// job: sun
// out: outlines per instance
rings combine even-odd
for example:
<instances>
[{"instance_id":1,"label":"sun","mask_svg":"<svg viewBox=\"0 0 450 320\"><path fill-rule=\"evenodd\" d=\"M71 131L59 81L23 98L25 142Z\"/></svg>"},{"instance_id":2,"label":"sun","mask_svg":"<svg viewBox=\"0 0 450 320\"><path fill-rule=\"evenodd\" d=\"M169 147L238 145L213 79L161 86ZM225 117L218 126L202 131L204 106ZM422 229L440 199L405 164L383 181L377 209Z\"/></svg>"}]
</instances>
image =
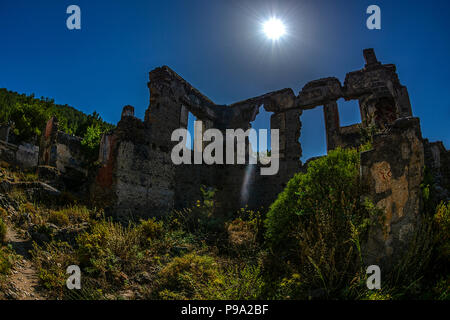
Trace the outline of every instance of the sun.
<instances>
[{"instance_id":1,"label":"sun","mask_svg":"<svg viewBox=\"0 0 450 320\"><path fill-rule=\"evenodd\" d=\"M286 34L286 28L283 22L280 20L276 18L272 18L268 20L263 24L263 30L266 35L269 39L276 40L277 40Z\"/></svg>"}]
</instances>

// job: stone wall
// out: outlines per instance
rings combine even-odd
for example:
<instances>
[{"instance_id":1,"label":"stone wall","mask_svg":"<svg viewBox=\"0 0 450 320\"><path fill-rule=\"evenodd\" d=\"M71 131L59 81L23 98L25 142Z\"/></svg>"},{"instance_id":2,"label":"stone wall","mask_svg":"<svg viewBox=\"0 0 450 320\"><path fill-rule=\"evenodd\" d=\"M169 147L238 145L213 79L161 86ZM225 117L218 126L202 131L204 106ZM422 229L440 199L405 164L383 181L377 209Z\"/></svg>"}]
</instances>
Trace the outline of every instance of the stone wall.
<instances>
[{"instance_id":1,"label":"stone wall","mask_svg":"<svg viewBox=\"0 0 450 320\"><path fill-rule=\"evenodd\" d=\"M0 126L0 159L13 165L18 166L24 169L32 169L37 167L38 163L39 147L29 143L22 143L18 145L9 142L10 140L10 126Z\"/></svg>"},{"instance_id":2,"label":"stone wall","mask_svg":"<svg viewBox=\"0 0 450 320\"><path fill-rule=\"evenodd\" d=\"M81 144L82 139L78 137L68 134L58 130L58 121L56 117L53 117L47 122L45 130L41 138L39 152L39 168L38 172L41 178L47 181L49 171L48 168L52 168L55 179L60 181L54 181L53 184L61 188L67 188L75 190L80 189L87 180L88 176L88 171L89 161ZM41 176L41 173L46 176Z\"/></svg>"},{"instance_id":3,"label":"stone wall","mask_svg":"<svg viewBox=\"0 0 450 320\"><path fill-rule=\"evenodd\" d=\"M418 121L413 119L407 89L399 82L395 65L379 63L372 48L362 51L366 63L362 69L347 74L343 85L334 77L324 78L307 83L297 96L290 88L275 91L229 105L218 105L192 86L167 66L155 69L149 75L150 103L143 121L134 117L134 107L128 106L124 107L121 120L114 131L104 136L101 144L99 158L101 165L91 189L99 198L106 199L111 213L121 217L162 215L175 208L182 208L190 206L201 197L200 186L216 188L218 209L222 213L232 212L245 205L253 209L266 208L273 202L294 174L305 169L300 160L302 150L299 140L302 125L300 120L303 110L323 106L328 150L359 145L363 142L362 131L372 129L379 134L373 151L366 153L363 165L370 168L363 175L372 185L369 195L381 207L385 201L396 208L387 211L391 233L397 233L398 206L402 203L406 224L413 217L420 206L420 195L415 194L418 181L422 176L418 168L423 162L424 152L417 149L417 140L422 141ZM248 129L261 108L272 113L270 129L279 129L280 141L280 170L275 176L260 176L261 164L251 165L173 165L170 156L171 150L177 142L171 141L172 132L179 128L187 128L189 112L204 123L202 129L215 128L225 133L226 129ZM341 128L337 100L342 99L359 101L362 123ZM390 170L396 173L384 193L394 192L396 196L378 199L379 188L372 175L372 166L376 170ZM397 192L401 192L404 180L408 183L407 191L408 199L397 199ZM404 143L401 149L387 153L390 143ZM448 159L448 153L444 148L438 152L440 159ZM401 158L407 155L416 157L409 160ZM402 160L398 163L392 162L395 157ZM415 161L414 167L404 161ZM208 145L202 142L200 151ZM411 200L416 195L419 202ZM402 122L398 119L409 119ZM377 162L372 164L374 158Z\"/></svg>"},{"instance_id":4,"label":"stone wall","mask_svg":"<svg viewBox=\"0 0 450 320\"><path fill-rule=\"evenodd\" d=\"M363 198L368 198L379 208L384 212L383 226L379 228L372 228L369 240L364 248L365 260L368 264L375 264L390 268L396 263L409 244L411 237L420 219L420 215L422 208L422 192L420 187L424 176L424 148L421 134L419 118L408 117L396 120L389 128L387 132L374 137L372 150L361 153L361 177L364 186L368 187L367 194Z\"/></svg>"}]
</instances>

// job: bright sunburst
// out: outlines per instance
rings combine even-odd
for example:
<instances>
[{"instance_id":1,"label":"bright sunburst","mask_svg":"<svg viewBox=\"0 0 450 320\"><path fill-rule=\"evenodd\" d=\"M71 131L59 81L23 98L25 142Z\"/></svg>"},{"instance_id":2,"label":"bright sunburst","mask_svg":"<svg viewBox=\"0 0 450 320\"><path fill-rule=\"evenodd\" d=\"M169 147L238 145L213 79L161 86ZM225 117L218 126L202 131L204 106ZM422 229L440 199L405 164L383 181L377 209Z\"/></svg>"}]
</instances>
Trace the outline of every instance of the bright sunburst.
<instances>
[{"instance_id":1,"label":"bright sunburst","mask_svg":"<svg viewBox=\"0 0 450 320\"><path fill-rule=\"evenodd\" d=\"M286 34L286 28L282 21L276 18L272 18L270 19L264 23L263 28L264 33L265 33L268 38L273 40L277 40Z\"/></svg>"}]
</instances>

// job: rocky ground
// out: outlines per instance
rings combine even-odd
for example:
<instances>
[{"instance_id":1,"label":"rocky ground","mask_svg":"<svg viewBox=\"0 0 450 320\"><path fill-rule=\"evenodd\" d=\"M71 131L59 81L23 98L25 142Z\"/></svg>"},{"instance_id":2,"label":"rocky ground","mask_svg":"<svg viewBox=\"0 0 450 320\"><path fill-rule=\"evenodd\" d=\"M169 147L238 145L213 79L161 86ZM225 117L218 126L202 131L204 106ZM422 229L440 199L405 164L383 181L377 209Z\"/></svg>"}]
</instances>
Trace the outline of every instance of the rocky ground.
<instances>
[{"instance_id":1,"label":"rocky ground","mask_svg":"<svg viewBox=\"0 0 450 320\"><path fill-rule=\"evenodd\" d=\"M39 300L46 299L46 297L39 288L39 280L36 269L34 267L31 261L31 256L29 252L32 249L31 240L20 235L20 232L16 231L11 225L8 229L6 240L7 244L11 246L18 256L13 267L12 272L8 277L8 281L4 290L3 294L6 299L19 300Z\"/></svg>"}]
</instances>

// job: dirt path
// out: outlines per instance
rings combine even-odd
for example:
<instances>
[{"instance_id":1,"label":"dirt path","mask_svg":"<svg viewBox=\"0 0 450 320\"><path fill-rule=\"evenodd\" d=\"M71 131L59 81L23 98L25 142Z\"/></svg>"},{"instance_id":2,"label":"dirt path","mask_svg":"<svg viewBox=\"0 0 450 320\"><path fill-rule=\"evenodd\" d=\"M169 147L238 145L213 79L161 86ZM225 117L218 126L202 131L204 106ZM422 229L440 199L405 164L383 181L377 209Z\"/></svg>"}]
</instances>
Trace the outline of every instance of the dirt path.
<instances>
[{"instance_id":1,"label":"dirt path","mask_svg":"<svg viewBox=\"0 0 450 320\"><path fill-rule=\"evenodd\" d=\"M31 241L23 238L10 226L8 229L6 238L8 242L19 256L19 258L15 265L9 278L9 283L4 293L8 299L21 300L42 300L46 298L39 292L38 287L39 281L36 269L34 267L31 261L31 256L29 252L32 248Z\"/></svg>"}]
</instances>

